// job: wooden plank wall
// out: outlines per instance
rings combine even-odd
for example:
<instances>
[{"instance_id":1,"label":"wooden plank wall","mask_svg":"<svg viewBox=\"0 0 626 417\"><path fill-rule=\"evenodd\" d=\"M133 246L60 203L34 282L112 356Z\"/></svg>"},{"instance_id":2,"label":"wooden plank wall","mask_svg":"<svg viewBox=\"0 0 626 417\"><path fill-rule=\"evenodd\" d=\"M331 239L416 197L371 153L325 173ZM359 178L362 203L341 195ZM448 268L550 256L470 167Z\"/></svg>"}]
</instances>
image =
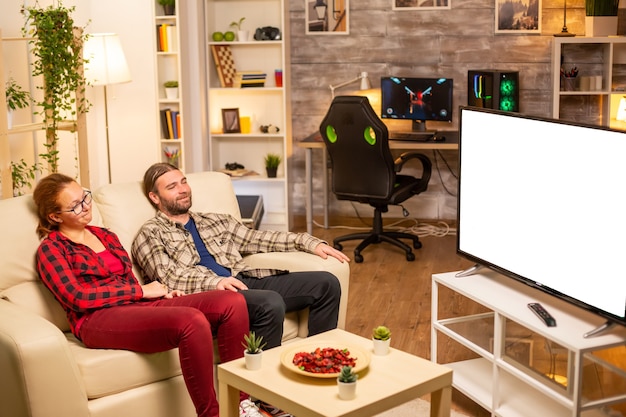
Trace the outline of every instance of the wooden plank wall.
<instances>
[{"instance_id":1,"label":"wooden plank wall","mask_svg":"<svg viewBox=\"0 0 626 417\"><path fill-rule=\"evenodd\" d=\"M391 10L392 0L350 0L349 35L305 35L305 28L305 0L290 0L291 82L293 130L294 143L306 137L317 129L331 101L330 85L352 79L362 71L367 71L374 87L380 87L380 77L393 74L404 76L442 76L454 79L454 93L455 105L467 105L467 71L474 69L496 69L520 71L520 111L530 115L551 116L550 54L553 34L562 30L564 0L542 0L542 34L494 34L495 0L451 0L451 10ZM410 204L421 204L415 213L419 218L456 218L455 197L445 189L456 190L456 180L440 160L442 181L435 173L425 202ZM294 153L290 159L292 206L296 214L304 213L304 151L294 145ZM567 0L567 25L569 32L584 36L584 0ZM316 215L321 212L321 175L316 175L314 181L314 206ZM331 198L332 213L354 215L351 206L345 202L338 202ZM314 172L321 173L321 152L314 152ZM456 151L441 154L456 168ZM349 87L335 93L350 93ZM458 111L452 126L458 126ZM364 207L362 214L369 217L369 211ZM624 33L624 29L620 18L620 33Z\"/></svg>"}]
</instances>

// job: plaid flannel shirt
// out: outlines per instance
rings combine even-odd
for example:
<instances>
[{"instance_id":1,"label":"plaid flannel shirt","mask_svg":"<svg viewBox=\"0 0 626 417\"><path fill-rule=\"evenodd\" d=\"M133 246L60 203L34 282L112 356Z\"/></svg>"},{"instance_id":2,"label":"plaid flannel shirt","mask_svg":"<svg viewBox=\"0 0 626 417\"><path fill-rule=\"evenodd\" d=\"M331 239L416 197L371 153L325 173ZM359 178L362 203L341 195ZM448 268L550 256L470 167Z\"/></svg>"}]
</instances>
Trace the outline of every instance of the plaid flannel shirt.
<instances>
[{"instance_id":1,"label":"plaid flannel shirt","mask_svg":"<svg viewBox=\"0 0 626 417\"><path fill-rule=\"evenodd\" d=\"M57 231L51 232L40 244L36 257L37 268L42 281L64 308L73 333L77 335L77 324L94 311L102 308L133 303L142 298L143 292L139 283L133 274L131 261L116 235L108 230L92 226L86 227L100 240L108 251L122 262L123 269L119 275L113 274L96 253L87 246L73 242Z\"/></svg>"},{"instance_id":2,"label":"plaid flannel shirt","mask_svg":"<svg viewBox=\"0 0 626 417\"><path fill-rule=\"evenodd\" d=\"M216 289L218 282L224 278L216 274L211 270L199 264L200 258L191 235L182 224L173 221L160 211L156 216L145 223L133 241L131 252L135 263L147 283L155 279L167 285L171 290L175 289L190 293ZM254 230L248 228L229 215L223 214L190 212L200 235L208 250L219 264L230 269L232 276L242 275L259 278L289 272L275 269L253 269L245 263L242 256L255 253L301 251L312 253L319 243L324 242L306 233L298 233Z\"/></svg>"}]
</instances>

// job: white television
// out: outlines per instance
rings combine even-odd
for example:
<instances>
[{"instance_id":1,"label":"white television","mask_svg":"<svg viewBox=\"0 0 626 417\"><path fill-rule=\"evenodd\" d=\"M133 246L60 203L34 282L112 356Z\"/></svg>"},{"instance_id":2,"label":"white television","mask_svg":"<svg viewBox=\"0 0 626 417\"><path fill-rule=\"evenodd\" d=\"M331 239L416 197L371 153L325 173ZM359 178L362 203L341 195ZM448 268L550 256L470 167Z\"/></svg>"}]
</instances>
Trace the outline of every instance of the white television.
<instances>
[{"instance_id":1,"label":"white television","mask_svg":"<svg viewBox=\"0 0 626 417\"><path fill-rule=\"evenodd\" d=\"M457 253L475 262L477 267L487 267L598 314L607 320L606 326L626 325L626 133L605 128L473 107L460 107L458 220ZM587 337L605 330L604 326L586 335ZM471 269L457 275L471 275Z\"/></svg>"}]
</instances>

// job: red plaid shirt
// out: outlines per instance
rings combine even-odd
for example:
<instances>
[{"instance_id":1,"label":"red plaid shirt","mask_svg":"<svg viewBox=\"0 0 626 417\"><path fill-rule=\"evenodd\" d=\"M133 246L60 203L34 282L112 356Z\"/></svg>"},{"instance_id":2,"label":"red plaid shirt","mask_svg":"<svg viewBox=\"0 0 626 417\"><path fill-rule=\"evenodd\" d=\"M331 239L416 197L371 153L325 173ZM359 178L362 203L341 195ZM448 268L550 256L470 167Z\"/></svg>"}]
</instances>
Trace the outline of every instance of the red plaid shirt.
<instances>
[{"instance_id":1,"label":"red plaid shirt","mask_svg":"<svg viewBox=\"0 0 626 417\"><path fill-rule=\"evenodd\" d=\"M51 232L41 243L37 252L37 268L42 281L64 308L73 333L78 336L79 324L94 311L102 308L132 303L142 299L143 292L139 283L133 274L131 261L116 235L108 230L92 226L86 227L102 242L106 249L122 262L122 271L118 274L113 274L98 254L85 245L75 243L57 231Z\"/></svg>"}]
</instances>

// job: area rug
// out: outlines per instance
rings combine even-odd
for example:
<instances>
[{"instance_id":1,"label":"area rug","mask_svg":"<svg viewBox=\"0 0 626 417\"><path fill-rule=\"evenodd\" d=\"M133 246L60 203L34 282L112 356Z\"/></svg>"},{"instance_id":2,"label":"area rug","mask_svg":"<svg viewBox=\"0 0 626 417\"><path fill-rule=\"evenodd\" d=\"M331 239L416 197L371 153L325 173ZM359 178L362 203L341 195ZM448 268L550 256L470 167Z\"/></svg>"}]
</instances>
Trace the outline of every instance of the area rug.
<instances>
[{"instance_id":1,"label":"area rug","mask_svg":"<svg viewBox=\"0 0 626 417\"><path fill-rule=\"evenodd\" d=\"M414 417L429 416L430 405L428 401L420 399L415 399L399 406L376 415L375 417ZM469 416L452 410L450 416L453 417L471 417Z\"/></svg>"}]
</instances>

